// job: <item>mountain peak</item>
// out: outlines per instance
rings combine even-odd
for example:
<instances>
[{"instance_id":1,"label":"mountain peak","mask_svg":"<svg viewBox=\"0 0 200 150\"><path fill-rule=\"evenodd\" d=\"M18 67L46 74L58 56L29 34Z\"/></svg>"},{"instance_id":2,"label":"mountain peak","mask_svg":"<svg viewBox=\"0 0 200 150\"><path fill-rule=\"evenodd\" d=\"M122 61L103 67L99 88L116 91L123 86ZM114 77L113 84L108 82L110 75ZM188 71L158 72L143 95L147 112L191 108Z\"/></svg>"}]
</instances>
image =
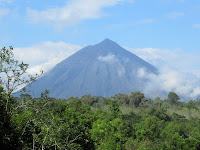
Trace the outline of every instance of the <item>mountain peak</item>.
<instances>
[{"instance_id":1,"label":"mountain peak","mask_svg":"<svg viewBox=\"0 0 200 150\"><path fill-rule=\"evenodd\" d=\"M115 42L107 38L105 39L101 42L95 45L95 46L99 47L100 45L102 51L103 48L104 50L115 51L121 49L121 46L119 45Z\"/></svg>"},{"instance_id":2,"label":"mountain peak","mask_svg":"<svg viewBox=\"0 0 200 150\"><path fill-rule=\"evenodd\" d=\"M107 43L115 43L115 42L107 38L105 39L101 42L100 41L101 45L103 43L109 44Z\"/></svg>"},{"instance_id":3,"label":"mountain peak","mask_svg":"<svg viewBox=\"0 0 200 150\"><path fill-rule=\"evenodd\" d=\"M102 41L113 41L108 38L106 38Z\"/></svg>"}]
</instances>

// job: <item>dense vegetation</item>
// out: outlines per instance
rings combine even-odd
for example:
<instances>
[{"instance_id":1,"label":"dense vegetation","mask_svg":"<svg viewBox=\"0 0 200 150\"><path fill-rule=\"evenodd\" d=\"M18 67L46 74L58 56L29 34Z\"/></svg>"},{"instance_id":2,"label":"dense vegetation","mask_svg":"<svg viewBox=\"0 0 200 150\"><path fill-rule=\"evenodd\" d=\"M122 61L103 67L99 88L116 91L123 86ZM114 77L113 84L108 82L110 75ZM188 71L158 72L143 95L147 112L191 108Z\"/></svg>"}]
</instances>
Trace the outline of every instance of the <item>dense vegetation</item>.
<instances>
[{"instance_id":1,"label":"dense vegetation","mask_svg":"<svg viewBox=\"0 0 200 150\"><path fill-rule=\"evenodd\" d=\"M5 111L6 98L6 94L1 86L0 96L1 102L1 112L0 144L5 147L2 149L105 149L109 150L122 149L132 150L133 149L187 149L200 149L200 114L199 109L200 105L200 101L190 101L187 103L178 101L178 99L174 101L171 99L177 98L175 93L171 92L166 100L162 100L158 97L154 100L146 99L142 93L138 92L134 92L128 95L126 94L118 94L111 98L95 97L88 95L79 98L75 97L71 97L66 100L62 99L56 99L48 97L48 91L45 91L39 99L33 99L29 94L22 94L20 98L13 98L12 95L9 99L9 106L10 111Z\"/></svg>"},{"instance_id":2,"label":"dense vegetation","mask_svg":"<svg viewBox=\"0 0 200 150\"><path fill-rule=\"evenodd\" d=\"M159 97L153 100L145 98L143 93L137 91L130 94L118 94L110 98L94 97L87 95L80 98L75 97L71 97L67 99L57 99L49 97L49 91L47 90L42 93L40 98L33 98L28 94L21 94L19 98L14 98L12 94L16 87L24 83L29 83L35 80L35 76L28 79L24 79L24 74L28 66L22 62L20 63L12 58L12 49L10 50L3 48L0 55L1 59L0 69L0 73L5 73L8 77L1 81L0 90L0 141L1 149L26 149L86 149L113 150L122 149L131 150L138 149L173 150L182 149L186 150L191 149L196 150L200 149L200 100L191 100L187 102L181 102L178 95L174 92L170 92L167 99L163 100Z\"/></svg>"}]
</instances>

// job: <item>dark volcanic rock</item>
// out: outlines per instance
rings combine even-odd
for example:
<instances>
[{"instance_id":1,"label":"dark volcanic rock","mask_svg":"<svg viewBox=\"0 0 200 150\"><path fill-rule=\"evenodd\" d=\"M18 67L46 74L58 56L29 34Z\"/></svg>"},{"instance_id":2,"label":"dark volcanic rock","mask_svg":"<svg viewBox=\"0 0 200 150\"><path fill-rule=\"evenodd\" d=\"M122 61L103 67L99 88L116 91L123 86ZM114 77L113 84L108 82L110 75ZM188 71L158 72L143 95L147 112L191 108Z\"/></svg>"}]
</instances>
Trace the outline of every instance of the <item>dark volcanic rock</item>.
<instances>
[{"instance_id":1,"label":"dark volcanic rock","mask_svg":"<svg viewBox=\"0 0 200 150\"><path fill-rule=\"evenodd\" d=\"M32 84L31 88L26 87L33 92L35 97L40 97L42 91L46 89L50 89L50 96L57 98L67 98L73 96L78 96L78 97L89 94L93 96L101 96L108 97L120 93L129 93L133 91L141 91L145 87L146 79L138 77L138 69L143 68L150 73L157 74L157 69L153 66L120 46L116 43L108 39L106 39L98 44L92 46L88 46L80 50L57 65L52 69L39 78L36 82Z\"/></svg>"}]
</instances>

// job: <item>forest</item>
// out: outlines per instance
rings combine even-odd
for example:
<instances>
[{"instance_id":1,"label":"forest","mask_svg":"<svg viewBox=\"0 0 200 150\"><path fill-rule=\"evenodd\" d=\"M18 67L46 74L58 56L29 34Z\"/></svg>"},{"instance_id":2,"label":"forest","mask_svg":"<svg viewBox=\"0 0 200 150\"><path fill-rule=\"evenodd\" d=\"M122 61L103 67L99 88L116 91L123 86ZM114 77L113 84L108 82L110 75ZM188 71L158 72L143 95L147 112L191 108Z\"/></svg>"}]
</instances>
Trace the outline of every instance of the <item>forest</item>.
<instances>
[{"instance_id":1,"label":"forest","mask_svg":"<svg viewBox=\"0 0 200 150\"><path fill-rule=\"evenodd\" d=\"M166 150L175 150L179 149L188 150L196 150L200 149L200 99L192 100L188 100L187 102L181 101L179 96L173 91L169 93L167 99L161 99L159 96L154 99L146 98L143 93L137 91L127 94L118 94L108 98L87 95L80 97L71 97L67 99L56 99L49 96L50 90L43 91L40 98L34 98L30 95L21 93L19 97L14 97L13 94L18 86L33 82L37 79L38 75L25 78L24 73L25 75L28 65L18 61L13 58L12 47L10 49L2 48L0 56L1 58L0 73L6 75L1 79L0 92L0 141L1 149L20 150L22 149L27 150L31 149L36 150L76 149L91 150L95 149L102 150ZM26 89L22 89L24 92Z\"/></svg>"}]
</instances>

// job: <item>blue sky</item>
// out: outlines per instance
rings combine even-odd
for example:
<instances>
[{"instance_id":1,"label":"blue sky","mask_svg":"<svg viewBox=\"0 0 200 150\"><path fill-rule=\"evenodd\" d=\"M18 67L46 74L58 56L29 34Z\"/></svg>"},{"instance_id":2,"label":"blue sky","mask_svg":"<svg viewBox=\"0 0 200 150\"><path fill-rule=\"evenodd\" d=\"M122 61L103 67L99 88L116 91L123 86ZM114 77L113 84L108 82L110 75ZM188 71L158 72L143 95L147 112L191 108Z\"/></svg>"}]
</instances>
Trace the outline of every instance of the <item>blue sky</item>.
<instances>
[{"instance_id":1,"label":"blue sky","mask_svg":"<svg viewBox=\"0 0 200 150\"><path fill-rule=\"evenodd\" d=\"M12 45L16 47L20 47L29 46L44 41L50 41L55 42L62 41L68 43L80 44L80 45L97 43L105 38L109 38L121 44L134 48L140 48L149 47L169 49L181 48L186 51L195 51L199 50L200 28L200 0L101 0L93 0L92 5L90 0L50 0L46 1L36 0L32 1L28 0L0 0L0 36L1 44L6 45ZM84 5L88 6L88 10L82 10L80 14L78 14L79 8ZM45 16L42 12L47 14ZM67 9L71 9L68 12Z\"/></svg>"},{"instance_id":2,"label":"blue sky","mask_svg":"<svg viewBox=\"0 0 200 150\"><path fill-rule=\"evenodd\" d=\"M106 38L109 38L157 67L165 73L168 71L173 74L170 76L171 82L162 78L170 78L161 76L160 82L167 82L172 83L171 86L166 86L168 91L174 90L180 93L188 90L188 93L192 95L191 90L195 96L200 94L200 65L199 61L200 55L200 0L50 0L46 1L36 0L0 0L0 46L7 46L12 45L15 49L15 55L17 59L23 60L30 64L30 73L34 73L41 69L46 71L57 63L71 55L84 46L95 44ZM182 80L177 83L174 79L181 78ZM180 91L180 87L187 88ZM194 81L190 81L191 76Z\"/></svg>"}]
</instances>

